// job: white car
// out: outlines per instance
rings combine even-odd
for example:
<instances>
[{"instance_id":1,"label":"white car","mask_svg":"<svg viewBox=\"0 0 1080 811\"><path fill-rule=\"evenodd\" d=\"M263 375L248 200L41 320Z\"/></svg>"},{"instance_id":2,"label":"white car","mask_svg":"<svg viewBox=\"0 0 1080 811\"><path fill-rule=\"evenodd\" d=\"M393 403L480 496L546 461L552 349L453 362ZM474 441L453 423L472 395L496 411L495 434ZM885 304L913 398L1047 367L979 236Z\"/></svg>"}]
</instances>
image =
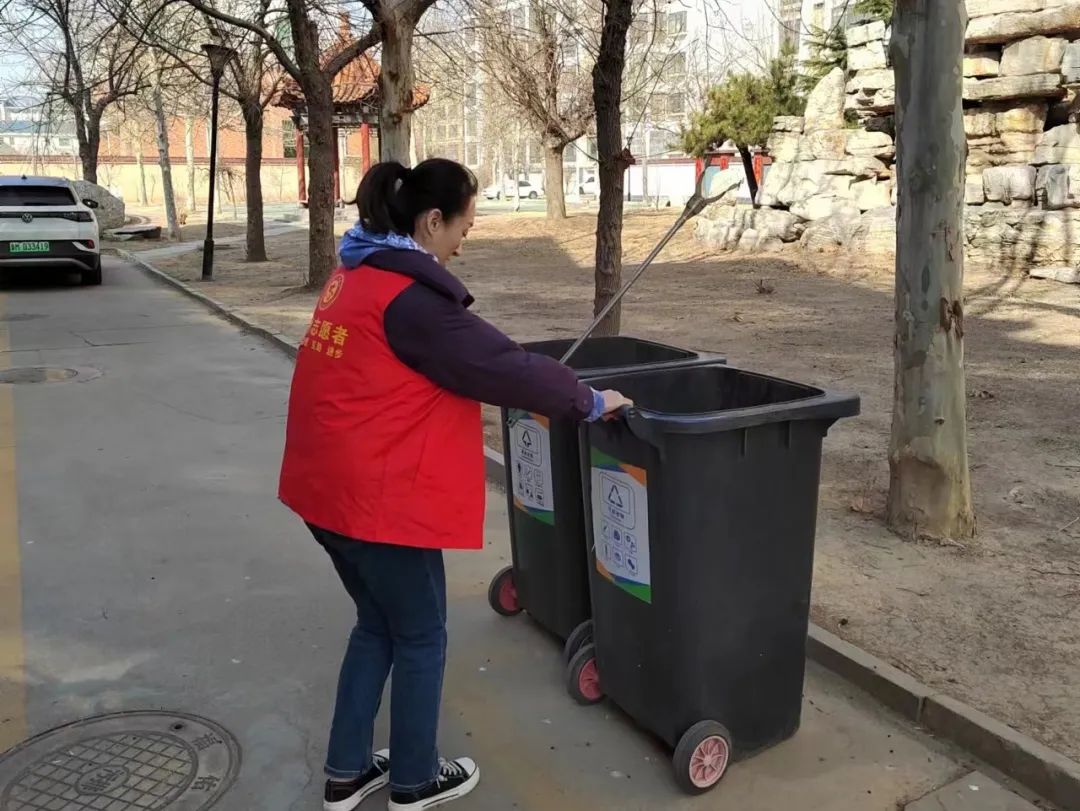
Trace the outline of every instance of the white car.
<instances>
[{"instance_id":1,"label":"white car","mask_svg":"<svg viewBox=\"0 0 1080 811\"><path fill-rule=\"evenodd\" d=\"M99 226L93 210L99 205L92 199L79 200L72 184L64 178L24 176L0 176L0 269L15 267L35 268L40 267L65 268L78 271L85 285L99 285L102 281Z\"/></svg>"},{"instance_id":2,"label":"white car","mask_svg":"<svg viewBox=\"0 0 1080 811\"><path fill-rule=\"evenodd\" d=\"M589 176L579 185L579 194L584 195L598 195L600 190L598 180L596 176Z\"/></svg>"},{"instance_id":3,"label":"white car","mask_svg":"<svg viewBox=\"0 0 1080 811\"><path fill-rule=\"evenodd\" d=\"M484 189L484 195L487 200L498 200L504 197L509 199L514 197L513 184L512 180L507 179L503 185L493 184ZM523 180L518 180L518 195L522 198L535 200L541 196L542 191L527 181Z\"/></svg>"}]
</instances>

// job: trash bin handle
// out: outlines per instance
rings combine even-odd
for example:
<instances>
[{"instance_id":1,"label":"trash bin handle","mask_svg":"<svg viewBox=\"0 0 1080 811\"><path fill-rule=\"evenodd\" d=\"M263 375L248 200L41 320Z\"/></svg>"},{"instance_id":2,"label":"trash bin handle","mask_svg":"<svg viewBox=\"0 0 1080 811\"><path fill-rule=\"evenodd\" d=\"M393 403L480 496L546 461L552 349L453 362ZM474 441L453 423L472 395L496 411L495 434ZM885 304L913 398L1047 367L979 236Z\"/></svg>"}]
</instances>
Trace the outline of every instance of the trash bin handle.
<instances>
[{"instance_id":1,"label":"trash bin handle","mask_svg":"<svg viewBox=\"0 0 1080 811\"><path fill-rule=\"evenodd\" d=\"M636 407L628 407L622 410L622 415L625 420L630 431L637 437L643 441L659 449L661 448L661 439L652 422L643 410Z\"/></svg>"},{"instance_id":2,"label":"trash bin handle","mask_svg":"<svg viewBox=\"0 0 1080 811\"><path fill-rule=\"evenodd\" d=\"M841 418L855 416L860 413L860 402L858 397L851 395L825 393L806 400L791 401L789 408L778 408L774 405L756 406L728 411L721 414L693 414L674 417L635 407L627 409L625 419L630 430L639 438L658 448L663 448L663 439L655 421L663 418L665 425L664 433L695 434L705 433L716 430L733 430L778 422L793 421L828 421L829 425Z\"/></svg>"}]
</instances>

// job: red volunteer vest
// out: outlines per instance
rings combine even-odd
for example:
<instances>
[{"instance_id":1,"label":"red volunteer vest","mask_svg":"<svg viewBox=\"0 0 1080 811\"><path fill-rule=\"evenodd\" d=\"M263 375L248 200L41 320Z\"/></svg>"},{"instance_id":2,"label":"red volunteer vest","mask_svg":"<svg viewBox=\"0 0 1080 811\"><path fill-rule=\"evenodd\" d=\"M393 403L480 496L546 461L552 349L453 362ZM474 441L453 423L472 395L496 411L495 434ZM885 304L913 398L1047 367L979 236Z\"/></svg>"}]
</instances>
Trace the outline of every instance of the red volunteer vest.
<instances>
[{"instance_id":1,"label":"red volunteer vest","mask_svg":"<svg viewBox=\"0 0 1080 811\"><path fill-rule=\"evenodd\" d=\"M382 324L385 308L414 281L407 276L366 266L350 270L338 269L327 282L298 355L291 390L279 498L308 523L351 538L421 548L482 549L485 491L481 405L442 389L400 361L390 347Z\"/></svg>"}]
</instances>

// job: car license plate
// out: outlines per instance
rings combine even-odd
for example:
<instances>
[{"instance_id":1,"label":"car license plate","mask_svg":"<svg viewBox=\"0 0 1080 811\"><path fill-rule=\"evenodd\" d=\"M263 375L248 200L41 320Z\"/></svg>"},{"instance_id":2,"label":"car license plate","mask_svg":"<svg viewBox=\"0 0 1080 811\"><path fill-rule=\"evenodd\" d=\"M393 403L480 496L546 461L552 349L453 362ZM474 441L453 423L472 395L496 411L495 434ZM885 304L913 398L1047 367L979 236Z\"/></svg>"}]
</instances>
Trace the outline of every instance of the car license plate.
<instances>
[{"instance_id":1,"label":"car license plate","mask_svg":"<svg viewBox=\"0 0 1080 811\"><path fill-rule=\"evenodd\" d=\"M50 243L45 241L24 241L20 242L10 242L10 253L15 254L46 253L50 248Z\"/></svg>"}]
</instances>

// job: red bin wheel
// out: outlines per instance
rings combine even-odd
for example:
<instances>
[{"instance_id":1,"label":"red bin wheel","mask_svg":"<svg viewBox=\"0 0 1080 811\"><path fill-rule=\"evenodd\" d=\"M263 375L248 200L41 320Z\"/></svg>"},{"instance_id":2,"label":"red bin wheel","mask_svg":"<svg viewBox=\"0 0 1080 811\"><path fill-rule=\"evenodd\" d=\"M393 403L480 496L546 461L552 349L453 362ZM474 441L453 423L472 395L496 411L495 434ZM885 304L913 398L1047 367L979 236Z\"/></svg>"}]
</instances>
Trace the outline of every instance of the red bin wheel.
<instances>
[{"instance_id":1,"label":"red bin wheel","mask_svg":"<svg viewBox=\"0 0 1080 811\"><path fill-rule=\"evenodd\" d=\"M519 614L522 610L518 600L517 590L514 581L512 567L506 567L497 573L490 583L488 594L489 604L494 611L503 616L513 616Z\"/></svg>"},{"instance_id":2,"label":"red bin wheel","mask_svg":"<svg viewBox=\"0 0 1080 811\"><path fill-rule=\"evenodd\" d=\"M575 701L583 705L591 705L600 702L604 697L596 661L595 646L590 643L580 648L567 665L566 672L566 683L568 691Z\"/></svg>"},{"instance_id":3,"label":"red bin wheel","mask_svg":"<svg viewBox=\"0 0 1080 811\"><path fill-rule=\"evenodd\" d=\"M724 726L714 721L702 721L692 727L681 738L674 752L673 761L676 781L684 792L695 795L707 792L723 778L731 761L732 745L730 734Z\"/></svg>"}]
</instances>

